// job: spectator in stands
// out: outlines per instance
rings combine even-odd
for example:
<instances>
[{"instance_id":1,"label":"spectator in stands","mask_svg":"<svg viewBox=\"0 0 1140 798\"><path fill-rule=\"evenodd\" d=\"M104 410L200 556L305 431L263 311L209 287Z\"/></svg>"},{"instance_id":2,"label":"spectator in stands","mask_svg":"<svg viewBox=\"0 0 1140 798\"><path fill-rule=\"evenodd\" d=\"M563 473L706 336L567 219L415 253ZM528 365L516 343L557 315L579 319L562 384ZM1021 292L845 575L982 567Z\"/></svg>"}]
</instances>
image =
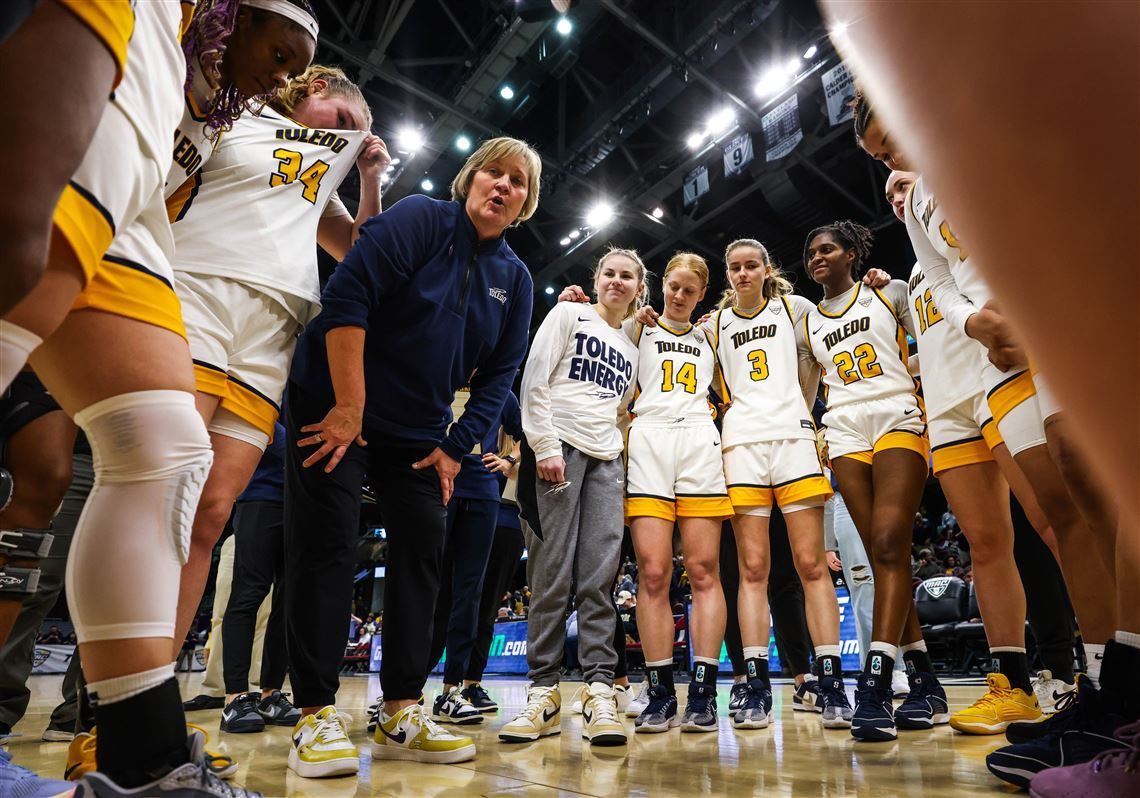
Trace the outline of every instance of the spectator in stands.
<instances>
[{"instance_id":1,"label":"spectator in stands","mask_svg":"<svg viewBox=\"0 0 1140 798\"><path fill-rule=\"evenodd\" d=\"M943 513L940 526L942 530L945 530L948 534L957 527L957 520L955 515L950 507Z\"/></svg>"},{"instance_id":2,"label":"spectator in stands","mask_svg":"<svg viewBox=\"0 0 1140 798\"><path fill-rule=\"evenodd\" d=\"M934 559L931 549L923 549L919 552L918 565L916 576L920 579L926 579L941 575L944 571Z\"/></svg>"},{"instance_id":3,"label":"spectator in stands","mask_svg":"<svg viewBox=\"0 0 1140 798\"><path fill-rule=\"evenodd\" d=\"M40 643L49 645L53 644L57 645L62 644L63 640L62 632L58 626L54 625L49 628L48 632L41 635L38 641Z\"/></svg>"}]
</instances>

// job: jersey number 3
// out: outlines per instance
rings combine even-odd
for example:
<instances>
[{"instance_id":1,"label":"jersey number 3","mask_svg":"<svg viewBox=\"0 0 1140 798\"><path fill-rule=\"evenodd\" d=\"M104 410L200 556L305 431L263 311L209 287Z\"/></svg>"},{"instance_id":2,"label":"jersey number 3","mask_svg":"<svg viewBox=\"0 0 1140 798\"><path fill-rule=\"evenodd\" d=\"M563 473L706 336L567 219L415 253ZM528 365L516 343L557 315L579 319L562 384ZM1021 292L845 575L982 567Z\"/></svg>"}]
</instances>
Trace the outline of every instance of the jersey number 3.
<instances>
[{"instance_id":1,"label":"jersey number 3","mask_svg":"<svg viewBox=\"0 0 1140 798\"><path fill-rule=\"evenodd\" d=\"M321 180L329 168L329 164L318 159L302 171L303 161L301 153L282 148L274 150L273 155L279 162L278 169L270 175L270 187L289 185L300 180L303 186L302 194L303 198L312 204L315 204L319 193Z\"/></svg>"},{"instance_id":2,"label":"jersey number 3","mask_svg":"<svg viewBox=\"0 0 1140 798\"><path fill-rule=\"evenodd\" d=\"M696 393L697 380L695 363L689 362L682 363L681 367L674 372L675 367L673 361L665 359L662 363L663 373L662 392L671 392L677 383L681 384L686 392L692 394Z\"/></svg>"}]
</instances>

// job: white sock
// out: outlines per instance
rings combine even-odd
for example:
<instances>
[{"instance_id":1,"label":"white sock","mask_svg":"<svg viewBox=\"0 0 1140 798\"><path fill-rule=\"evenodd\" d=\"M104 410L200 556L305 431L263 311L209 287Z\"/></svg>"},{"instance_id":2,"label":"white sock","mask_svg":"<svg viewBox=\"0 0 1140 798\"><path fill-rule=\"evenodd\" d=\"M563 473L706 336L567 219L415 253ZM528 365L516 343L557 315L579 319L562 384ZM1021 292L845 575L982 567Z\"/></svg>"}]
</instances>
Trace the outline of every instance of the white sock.
<instances>
[{"instance_id":1,"label":"white sock","mask_svg":"<svg viewBox=\"0 0 1140 798\"><path fill-rule=\"evenodd\" d=\"M1140 649L1140 633L1119 630L1114 633L1114 639L1118 644L1130 647L1136 649Z\"/></svg>"},{"instance_id":2,"label":"white sock","mask_svg":"<svg viewBox=\"0 0 1140 798\"><path fill-rule=\"evenodd\" d=\"M43 343L41 338L26 329L7 321L0 320L0 392L6 391L27 362L31 353Z\"/></svg>"},{"instance_id":3,"label":"white sock","mask_svg":"<svg viewBox=\"0 0 1140 798\"><path fill-rule=\"evenodd\" d=\"M103 705L113 704L126 700L158 686L174 677L174 662L145 671L88 683L87 689L93 701Z\"/></svg>"},{"instance_id":4,"label":"white sock","mask_svg":"<svg viewBox=\"0 0 1140 798\"><path fill-rule=\"evenodd\" d=\"M924 639L921 639L915 642L901 646L898 650L902 653L913 651L918 651L927 652L927 646ZM873 648L879 644L873 644Z\"/></svg>"},{"instance_id":5,"label":"white sock","mask_svg":"<svg viewBox=\"0 0 1140 798\"><path fill-rule=\"evenodd\" d=\"M759 658L764 659L769 659L769 651L766 647L758 646L743 646L743 652L745 659Z\"/></svg>"},{"instance_id":6,"label":"white sock","mask_svg":"<svg viewBox=\"0 0 1140 798\"><path fill-rule=\"evenodd\" d=\"M988 649L992 652L1008 652L1025 654L1028 650L1024 647L1008 646L992 646Z\"/></svg>"},{"instance_id":7,"label":"white sock","mask_svg":"<svg viewBox=\"0 0 1140 798\"><path fill-rule=\"evenodd\" d=\"M673 660L671 658L657 661L647 661L645 664L646 667L664 667L672 664ZM694 658L699 661L702 658ZM711 660L711 661L715 663L715 660Z\"/></svg>"},{"instance_id":8,"label":"white sock","mask_svg":"<svg viewBox=\"0 0 1140 798\"><path fill-rule=\"evenodd\" d=\"M838 645L822 645L815 647L815 654L817 658L828 656L841 656L841 647Z\"/></svg>"},{"instance_id":9,"label":"white sock","mask_svg":"<svg viewBox=\"0 0 1140 798\"><path fill-rule=\"evenodd\" d=\"M1085 643L1084 648L1087 668L1086 672L1095 689L1100 690L1100 677L1104 655L1105 645L1101 644L1093 644Z\"/></svg>"},{"instance_id":10,"label":"white sock","mask_svg":"<svg viewBox=\"0 0 1140 798\"><path fill-rule=\"evenodd\" d=\"M894 645L879 641L872 641L868 651L878 651L887 655L893 660L898 660L899 648ZM915 646L920 645L916 643L910 645ZM920 644L925 646L925 643Z\"/></svg>"},{"instance_id":11,"label":"white sock","mask_svg":"<svg viewBox=\"0 0 1140 798\"><path fill-rule=\"evenodd\" d=\"M710 657L694 656L694 663L703 663L707 665L720 665L717 659Z\"/></svg>"}]
</instances>

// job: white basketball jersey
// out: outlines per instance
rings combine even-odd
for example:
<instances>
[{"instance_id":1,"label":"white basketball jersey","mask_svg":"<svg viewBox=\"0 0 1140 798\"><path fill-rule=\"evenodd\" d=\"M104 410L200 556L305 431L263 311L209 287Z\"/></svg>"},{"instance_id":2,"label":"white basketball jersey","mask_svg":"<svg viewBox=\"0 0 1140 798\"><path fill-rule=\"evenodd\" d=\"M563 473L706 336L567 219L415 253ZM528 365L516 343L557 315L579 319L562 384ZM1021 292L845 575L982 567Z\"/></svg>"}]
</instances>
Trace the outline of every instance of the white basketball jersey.
<instances>
[{"instance_id":1,"label":"white basketball jersey","mask_svg":"<svg viewBox=\"0 0 1140 798\"><path fill-rule=\"evenodd\" d=\"M722 439L725 447L754 442L791 439L815 439L815 429L799 383L798 357L794 313L788 297L767 300L758 310L746 315L733 308L718 311L709 324L715 327L715 347L721 370L720 393L731 405L723 419Z\"/></svg>"},{"instance_id":2,"label":"white basketball jersey","mask_svg":"<svg viewBox=\"0 0 1140 798\"><path fill-rule=\"evenodd\" d=\"M266 107L260 116L242 116L224 136L202 170L199 187L173 224L176 245L175 270L204 275L224 277L307 300L313 305L313 315L320 306L316 253L317 227L326 205L355 162L367 132L308 128Z\"/></svg>"},{"instance_id":3,"label":"white basketball jersey","mask_svg":"<svg viewBox=\"0 0 1140 798\"><path fill-rule=\"evenodd\" d=\"M640 419L698 420L707 422L711 420L713 411L708 400L708 392L715 370L715 352L706 332L689 324L682 332L670 329L662 318L655 327L639 326L637 331L638 363L636 391L632 411Z\"/></svg>"},{"instance_id":4,"label":"white basketball jersey","mask_svg":"<svg viewBox=\"0 0 1140 798\"><path fill-rule=\"evenodd\" d=\"M185 102L182 119L174 135L173 158L166 178L165 195L168 199L177 191L182 195L168 204L173 222L190 196L198 187L196 180L190 181L211 156L216 142L211 139L212 131L206 125L206 110L204 98L211 98L214 93L199 68L195 69L191 91L185 92Z\"/></svg>"},{"instance_id":5,"label":"white basketball jersey","mask_svg":"<svg viewBox=\"0 0 1140 798\"><path fill-rule=\"evenodd\" d=\"M909 236L920 266L925 274L935 302L944 318L964 334L966 320L991 298L992 293L973 264L968 259L968 250L955 235L944 213L920 176L911 187L906 202L906 223Z\"/></svg>"},{"instance_id":6,"label":"white basketball jersey","mask_svg":"<svg viewBox=\"0 0 1140 798\"><path fill-rule=\"evenodd\" d=\"M817 306L804 318L805 333L813 354L823 369L825 400L829 409L845 405L916 391L917 385L909 373L906 331L891 302L879 291L857 282L848 292L829 301L832 311ZM885 287L898 294L900 306L906 297L906 286L899 280Z\"/></svg>"},{"instance_id":7,"label":"white basketball jersey","mask_svg":"<svg viewBox=\"0 0 1140 798\"><path fill-rule=\"evenodd\" d=\"M922 389L928 417L936 418L968 398L982 392L982 385L978 364L984 353L984 348L978 343L950 325L938 310L926 276L917 262L912 271L908 285L908 309L913 321L914 333L918 346Z\"/></svg>"}]
</instances>

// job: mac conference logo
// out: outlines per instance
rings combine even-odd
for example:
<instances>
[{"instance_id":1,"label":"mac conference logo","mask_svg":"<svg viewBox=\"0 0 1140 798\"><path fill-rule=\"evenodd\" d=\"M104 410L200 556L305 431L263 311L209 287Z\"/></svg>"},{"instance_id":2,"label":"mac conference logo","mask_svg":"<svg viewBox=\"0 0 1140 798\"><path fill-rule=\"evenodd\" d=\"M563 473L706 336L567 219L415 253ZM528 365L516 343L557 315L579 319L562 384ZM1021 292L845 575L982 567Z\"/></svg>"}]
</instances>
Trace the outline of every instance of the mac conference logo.
<instances>
[{"instance_id":1,"label":"mac conference logo","mask_svg":"<svg viewBox=\"0 0 1140 798\"><path fill-rule=\"evenodd\" d=\"M50 650L43 648L37 648L34 650L33 663L33 667L40 667L50 658L51 654Z\"/></svg>"},{"instance_id":2,"label":"mac conference logo","mask_svg":"<svg viewBox=\"0 0 1140 798\"><path fill-rule=\"evenodd\" d=\"M933 599L937 599L943 596L950 584L953 577L947 576L945 577L937 577L929 579L923 582L923 587L927 594Z\"/></svg>"}]
</instances>

